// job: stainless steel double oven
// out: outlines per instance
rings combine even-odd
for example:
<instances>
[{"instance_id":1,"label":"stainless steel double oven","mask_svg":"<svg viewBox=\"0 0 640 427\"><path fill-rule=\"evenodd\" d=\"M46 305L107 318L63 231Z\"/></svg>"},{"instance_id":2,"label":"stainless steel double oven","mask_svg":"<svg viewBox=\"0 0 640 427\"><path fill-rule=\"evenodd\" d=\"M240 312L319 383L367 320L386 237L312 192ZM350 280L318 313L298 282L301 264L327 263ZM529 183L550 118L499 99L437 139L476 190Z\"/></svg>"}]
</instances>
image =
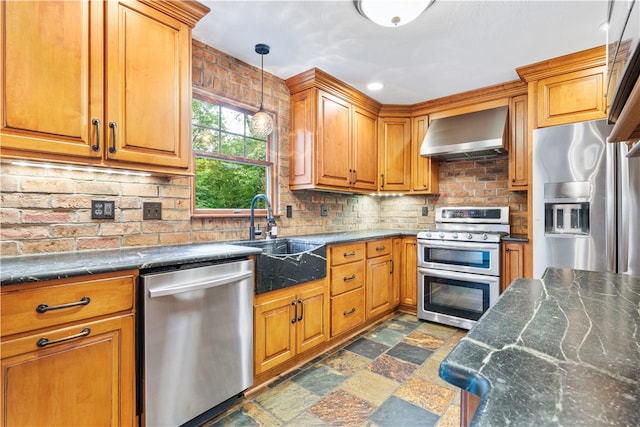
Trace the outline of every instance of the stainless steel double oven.
<instances>
[{"instance_id":1,"label":"stainless steel double oven","mask_svg":"<svg viewBox=\"0 0 640 427\"><path fill-rule=\"evenodd\" d=\"M509 207L486 208L482 207L457 207L455 208L436 208L436 229L420 232L417 237L418 302L417 313L418 318L467 329L471 329L476 322L498 299L501 279L500 247L501 237L509 233Z\"/></svg>"}]
</instances>

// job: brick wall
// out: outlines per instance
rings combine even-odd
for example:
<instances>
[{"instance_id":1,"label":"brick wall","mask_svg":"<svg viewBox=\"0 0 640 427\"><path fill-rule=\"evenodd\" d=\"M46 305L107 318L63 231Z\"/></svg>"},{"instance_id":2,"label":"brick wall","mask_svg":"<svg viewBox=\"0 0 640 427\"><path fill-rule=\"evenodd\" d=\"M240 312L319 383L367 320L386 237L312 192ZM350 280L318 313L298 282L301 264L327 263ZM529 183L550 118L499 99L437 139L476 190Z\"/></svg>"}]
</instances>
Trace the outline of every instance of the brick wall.
<instances>
[{"instance_id":1,"label":"brick wall","mask_svg":"<svg viewBox=\"0 0 640 427\"><path fill-rule=\"evenodd\" d=\"M0 252L3 256L144 246L150 246L246 239L248 235L248 218L190 218L190 180L186 178L140 177L107 174L102 172L80 172L17 166L3 160L0 166ZM288 190L288 154L289 92L283 80L265 73L265 109L277 117L274 135L279 155L280 199L274 202L283 214L287 205L292 206L293 218L278 217L279 235L284 236L373 228L417 229L433 225L433 206L449 204L510 204L515 232L526 232L526 194L507 192L507 158L442 163L440 170L441 195L392 197L355 196L308 191L292 192ZM195 40L193 46L193 81L195 87L256 111L260 102L260 70ZM91 199L116 201L115 220L91 220ZM142 202L162 202L163 221L142 221ZM426 203L430 208L429 217L421 217L421 209ZM320 207L324 204L328 209L328 217L320 216Z\"/></svg>"}]
</instances>

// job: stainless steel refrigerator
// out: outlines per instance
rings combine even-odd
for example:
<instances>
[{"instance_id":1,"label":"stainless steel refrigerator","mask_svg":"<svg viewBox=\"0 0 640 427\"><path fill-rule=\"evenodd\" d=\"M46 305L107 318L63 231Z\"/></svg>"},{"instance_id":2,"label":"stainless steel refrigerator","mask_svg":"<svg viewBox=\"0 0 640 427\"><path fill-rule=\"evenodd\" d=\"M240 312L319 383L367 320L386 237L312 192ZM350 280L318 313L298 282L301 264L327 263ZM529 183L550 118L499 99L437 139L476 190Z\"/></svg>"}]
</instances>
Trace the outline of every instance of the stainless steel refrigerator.
<instances>
[{"instance_id":1,"label":"stainless steel refrigerator","mask_svg":"<svg viewBox=\"0 0 640 427\"><path fill-rule=\"evenodd\" d=\"M610 143L606 141L611 129L606 120L600 120L533 130L533 276L540 279L547 267L565 267L585 270L611 272L640 276L640 157L627 157L627 146L623 143Z\"/></svg>"}]
</instances>

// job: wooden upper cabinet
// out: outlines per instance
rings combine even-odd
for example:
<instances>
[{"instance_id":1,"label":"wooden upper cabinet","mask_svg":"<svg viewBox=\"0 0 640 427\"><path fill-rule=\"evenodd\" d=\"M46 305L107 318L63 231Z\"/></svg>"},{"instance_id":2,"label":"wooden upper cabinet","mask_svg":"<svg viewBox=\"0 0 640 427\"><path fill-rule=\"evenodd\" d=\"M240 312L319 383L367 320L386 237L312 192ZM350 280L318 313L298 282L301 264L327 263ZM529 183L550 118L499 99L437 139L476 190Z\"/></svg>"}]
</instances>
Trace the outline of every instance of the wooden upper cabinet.
<instances>
[{"instance_id":1,"label":"wooden upper cabinet","mask_svg":"<svg viewBox=\"0 0 640 427\"><path fill-rule=\"evenodd\" d=\"M91 148L96 142L96 128L92 124L92 118L103 118L103 50L104 42L102 2L32 1L7 1L0 4L0 16L4 30L0 32L3 70L0 85L3 89L0 105L1 129L0 146L5 157L8 149L18 149L38 153L44 157L49 153L58 153L64 156L77 156L91 158L100 158L102 153Z\"/></svg>"},{"instance_id":2,"label":"wooden upper cabinet","mask_svg":"<svg viewBox=\"0 0 640 427\"><path fill-rule=\"evenodd\" d=\"M604 94L605 88L606 64L606 49L604 45L596 48L589 49L518 68L517 71L522 80L528 83L528 93L531 98L531 105L536 107L528 115L534 121L528 126L532 129L598 119L607 118L607 106Z\"/></svg>"},{"instance_id":3,"label":"wooden upper cabinet","mask_svg":"<svg viewBox=\"0 0 640 427\"><path fill-rule=\"evenodd\" d=\"M2 21L5 26L2 56L6 67L2 76L2 86L7 89L2 93L2 156L102 165L176 174L188 173L190 164L191 56L191 28L209 9L195 2L122 1L58 2L2 2Z\"/></svg>"},{"instance_id":4,"label":"wooden upper cabinet","mask_svg":"<svg viewBox=\"0 0 640 427\"><path fill-rule=\"evenodd\" d=\"M528 100L527 95L522 95L511 98L509 104L510 126L509 157L509 188L513 190L528 190L528 169L529 165L528 150Z\"/></svg>"},{"instance_id":5,"label":"wooden upper cabinet","mask_svg":"<svg viewBox=\"0 0 640 427\"><path fill-rule=\"evenodd\" d=\"M412 164L412 184L411 189L413 193L426 194L438 193L439 189L439 164L437 160L434 160L430 157L420 157L420 148L428 127L428 115L423 115L412 118L412 148L411 152Z\"/></svg>"},{"instance_id":6,"label":"wooden upper cabinet","mask_svg":"<svg viewBox=\"0 0 640 427\"><path fill-rule=\"evenodd\" d=\"M411 118L388 118L382 117L379 121L379 191L398 191L405 192L410 190L411 172Z\"/></svg>"},{"instance_id":7,"label":"wooden upper cabinet","mask_svg":"<svg viewBox=\"0 0 640 427\"><path fill-rule=\"evenodd\" d=\"M311 69L286 81L291 93L290 124L290 190L311 189L360 193L375 191L378 184L377 157L378 153L377 136L377 114L381 105L318 69Z\"/></svg>"}]
</instances>

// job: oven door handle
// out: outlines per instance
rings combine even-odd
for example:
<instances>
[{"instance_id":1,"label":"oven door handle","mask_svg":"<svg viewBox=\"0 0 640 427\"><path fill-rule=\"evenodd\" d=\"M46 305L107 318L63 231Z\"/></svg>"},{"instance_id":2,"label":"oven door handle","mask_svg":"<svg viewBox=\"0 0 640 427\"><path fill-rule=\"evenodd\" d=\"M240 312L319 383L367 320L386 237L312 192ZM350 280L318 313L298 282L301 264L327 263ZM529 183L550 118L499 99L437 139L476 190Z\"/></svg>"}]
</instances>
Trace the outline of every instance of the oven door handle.
<instances>
[{"instance_id":1,"label":"oven door handle","mask_svg":"<svg viewBox=\"0 0 640 427\"><path fill-rule=\"evenodd\" d=\"M252 270L224 276L211 280L200 281L191 283L174 284L167 286L148 290L149 296L151 298L174 295L176 294L210 288L230 284L251 278L253 274Z\"/></svg>"},{"instance_id":2,"label":"oven door handle","mask_svg":"<svg viewBox=\"0 0 640 427\"><path fill-rule=\"evenodd\" d=\"M422 240L418 239L418 245L422 248L449 249L454 249L458 250L462 249L481 250L487 249L490 250L499 248L500 243L496 243L492 242L488 243L482 242L462 242L464 241L450 243L437 240Z\"/></svg>"},{"instance_id":3,"label":"oven door handle","mask_svg":"<svg viewBox=\"0 0 640 427\"><path fill-rule=\"evenodd\" d=\"M438 278L450 279L454 280L473 281L484 281L493 283L497 283L499 286L500 280L499 276L484 275L480 274L463 272L444 270L430 268L418 267L418 274Z\"/></svg>"}]
</instances>

